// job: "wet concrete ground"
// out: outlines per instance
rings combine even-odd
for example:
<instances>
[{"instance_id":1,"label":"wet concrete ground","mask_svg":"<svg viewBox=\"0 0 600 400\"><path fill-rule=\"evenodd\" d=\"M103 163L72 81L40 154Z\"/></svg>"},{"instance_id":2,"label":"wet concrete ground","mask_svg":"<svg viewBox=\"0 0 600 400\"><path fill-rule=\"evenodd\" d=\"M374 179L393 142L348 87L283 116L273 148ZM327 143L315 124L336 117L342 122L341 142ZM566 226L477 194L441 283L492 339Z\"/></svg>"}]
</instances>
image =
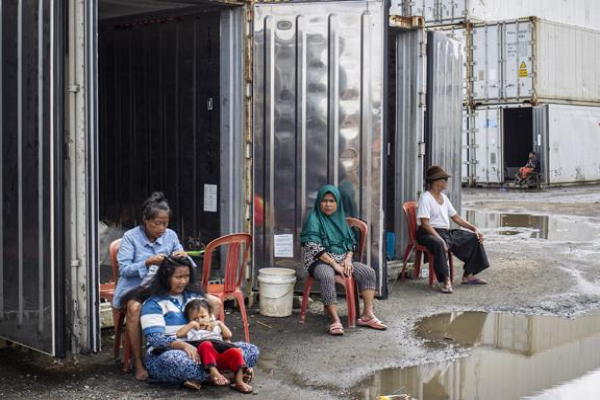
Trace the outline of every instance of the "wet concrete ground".
<instances>
[{"instance_id":1,"label":"wet concrete ground","mask_svg":"<svg viewBox=\"0 0 600 400\"><path fill-rule=\"evenodd\" d=\"M600 187L590 186L536 192L485 190L464 190L462 213L480 224L486 236L486 247L492 267L481 275L491 283L484 286L466 286L456 283L453 295L444 295L428 288L424 279L392 284L389 300L377 302L377 313L391 328L382 333L360 328L347 330L343 337L326 336L326 322L319 302L315 302L304 326L298 324L298 309L291 318L278 319L264 317L251 310L251 338L263 351L254 385L256 395L266 399L361 399L394 392L407 393L417 398L429 398L446 393L449 398L487 398L495 389L494 379L503 378L506 386L522 386L533 378L533 373L545 374L540 384L524 391L506 393L505 399L533 395L546 399L570 383L581 385L596 378L598 365L581 361L570 367L562 354L595 354L600 330L597 314L586 316L589 312L600 309ZM0 349L0 398L190 398L197 397L240 398L228 389L207 387L199 393L134 381L132 374L120 374L119 365L110 359L111 330L104 333L104 352L100 355L77 357L77 361L57 362L18 348ZM470 332L448 326L457 320L469 320L466 327L481 326L481 333ZM537 319L525 315L540 316L577 317L570 326L565 318ZM234 312L226 318L227 325L240 326ZM556 363L574 373L568 376L559 374ZM496 359L492 371L480 360ZM505 372L520 367L518 378ZM542 394L530 393L562 384ZM490 312L495 314L471 314L466 311Z\"/></svg>"}]
</instances>

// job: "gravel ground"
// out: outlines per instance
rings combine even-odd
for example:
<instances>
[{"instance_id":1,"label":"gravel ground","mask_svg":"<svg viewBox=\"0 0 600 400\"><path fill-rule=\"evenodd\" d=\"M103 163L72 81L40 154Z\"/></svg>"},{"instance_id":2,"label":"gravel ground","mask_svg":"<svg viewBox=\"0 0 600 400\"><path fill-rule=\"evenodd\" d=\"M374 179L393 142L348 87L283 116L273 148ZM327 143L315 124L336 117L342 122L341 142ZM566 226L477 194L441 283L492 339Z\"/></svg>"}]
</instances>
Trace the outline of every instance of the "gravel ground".
<instances>
[{"instance_id":1,"label":"gravel ground","mask_svg":"<svg viewBox=\"0 0 600 400\"><path fill-rule=\"evenodd\" d=\"M326 323L320 302L313 303L304 325L298 324L298 309L291 318L277 319L260 316L255 309L250 310L252 340L261 348L262 354L255 381L255 394L266 399L315 399L358 398L356 384L381 369L413 365L449 359L464 355L464 351L426 347L412 332L414 322L420 318L442 312L475 310L513 312L540 315L575 316L600 308L600 272L598 258L600 251L600 192L597 185L532 191L465 190L463 196L463 210L474 210L483 213L529 214L549 217L548 231L560 230L559 240L531 238L526 231L512 235L504 235L496 228L483 228L486 238L486 247L492 267L481 275L491 283L485 286L462 286L456 283L454 293L448 296L429 289L425 280L409 280L405 283L391 283L389 300L377 302L377 314L391 328L382 333L360 328L347 331L343 337L326 336ZM238 394L226 388L205 387L201 392L191 392L174 387L135 381L131 374L121 374L119 364L111 359L112 331L103 332L104 351L100 355L86 356L81 355L68 360L58 361L18 347L0 348L0 398L89 399L170 398L216 397L221 398L240 398ZM570 240L568 229L561 228L562 223L589 231L584 240ZM235 312L226 318L227 325L240 327ZM461 268L457 261L455 279L459 279Z\"/></svg>"}]
</instances>

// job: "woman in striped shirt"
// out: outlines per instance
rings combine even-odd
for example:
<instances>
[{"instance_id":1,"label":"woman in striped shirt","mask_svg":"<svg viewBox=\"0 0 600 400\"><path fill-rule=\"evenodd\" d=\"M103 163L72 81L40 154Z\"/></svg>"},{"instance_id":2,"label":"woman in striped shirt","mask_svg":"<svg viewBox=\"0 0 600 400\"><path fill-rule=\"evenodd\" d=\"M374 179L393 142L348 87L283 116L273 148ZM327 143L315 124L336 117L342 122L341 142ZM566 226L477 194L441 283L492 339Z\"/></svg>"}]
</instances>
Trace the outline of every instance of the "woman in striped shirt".
<instances>
[{"instance_id":1,"label":"woman in striped shirt","mask_svg":"<svg viewBox=\"0 0 600 400\"><path fill-rule=\"evenodd\" d=\"M177 331L188 323L184 313L184 307L188 301L198 298L204 298L204 292L194 277L194 269L188 258L166 257L158 270L150 290L151 296L143 305L141 318L142 330L147 342L146 367L151 377L157 380L168 382L201 382L207 380L208 376L201 364L197 349L184 338L177 338ZM259 353L258 348L254 345L242 342L238 342L234 344L242 350L247 367L251 368L256 365Z\"/></svg>"}]
</instances>

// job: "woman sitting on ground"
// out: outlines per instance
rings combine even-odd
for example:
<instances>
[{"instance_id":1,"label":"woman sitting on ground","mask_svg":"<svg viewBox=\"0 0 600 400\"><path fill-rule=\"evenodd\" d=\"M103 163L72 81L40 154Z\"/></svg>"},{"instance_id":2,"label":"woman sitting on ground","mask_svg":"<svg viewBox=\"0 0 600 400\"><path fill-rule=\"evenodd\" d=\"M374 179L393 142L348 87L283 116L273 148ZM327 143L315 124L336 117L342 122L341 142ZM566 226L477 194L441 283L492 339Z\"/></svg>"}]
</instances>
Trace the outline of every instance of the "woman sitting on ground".
<instances>
[{"instance_id":1,"label":"woman sitting on ground","mask_svg":"<svg viewBox=\"0 0 600 400\"><path fill-rule=\"evenodd\" d=\"M376 283L375 270L361 263L353 261L353 255L355 248L355 238L353 232L347 222L340 198L340 193L336 187L331 185L326 185L319 190L316 201L305 222L300 236L303 254L304 272L320 282L321 290L321 299L330 318L329 334L334 335L343 335L344 330L337 312L336 302L335 275L348 276L353 276L359 287L364 301L362 317L357 320L358 325L380 330L384 330L388 327L380 322L374 314L373 307Z\"/></svg>"},{"instance_id":2,"label":"woman sitting on ground","mask_svg":"<svg viewBox=\"0 0 600 400\"><path fill-rule=\"evenodd\" d=\"M122 309L126 314L126 327L135 364L135 377L140 380L146 380L148 376L142 357L142 350L140 322L140 313L146 290L150 285L158 267L167 256L187 257L176 233L168 228L171 212L168 202L163 193L155 191L142 205L142 224L127 231L123 236L117 256L117 260L119 268L119 278L115 291L112 306L117 309ZM220 301L216 296L206 295L214 308L220 307ZM191 265L195 265L190 259Z\"/></svg>"},{"instance_id":3,"label":"woman sitting on ground","mask_svg":"<svg viewBox=\"0 0 600 400\"><path fill-rule=\"evenodd\" d=\"M177 338L177 332L188 324L184 311L186 303L194 299L203 298L203 291L196 282L193 266L188 258L172 257L166 257L158 269L157 274L149 290L150 296L143 306L141 320L142 330L147 342L148 348L146 355L146 367L151 377L159 381L187 383L191 388L200 389L195 383L209 380L209 376L202 365L200 356L196 347L188 341L187 337ZM244 369L247 373L244 381L247 385L252 377L251 368L255 366L258 358L259 352L257 347L251 344L242 342L237 342L233 344L242 351L245 363ZM241 386L237 384L233 389L240 390Z\"/></svg>"},{"instance_id":4,"label":"woman sitting on ground","mask_svg":"<svg viewBox=\"0 0 600 400\"><path fill-rule=\"evenodd\" d=\"M431 166L426 173L426 181L428 189L419 199L417 214L417 219L420 225L417 231L417 242L426 247L433 255L434 263L433 267L442 293L452 293L452 285L448 265L448 249L458 258L464 262L464 272L461 284L487 284L484 280L474 277L490 266L483 245L484 237L477 227L471 224L458 215L447 196L441 192L446 189L450 176L440 166ZM460 229L450 229L450 218L458 225L472 231L470 232Z\"/></svg>"}]
</instances>

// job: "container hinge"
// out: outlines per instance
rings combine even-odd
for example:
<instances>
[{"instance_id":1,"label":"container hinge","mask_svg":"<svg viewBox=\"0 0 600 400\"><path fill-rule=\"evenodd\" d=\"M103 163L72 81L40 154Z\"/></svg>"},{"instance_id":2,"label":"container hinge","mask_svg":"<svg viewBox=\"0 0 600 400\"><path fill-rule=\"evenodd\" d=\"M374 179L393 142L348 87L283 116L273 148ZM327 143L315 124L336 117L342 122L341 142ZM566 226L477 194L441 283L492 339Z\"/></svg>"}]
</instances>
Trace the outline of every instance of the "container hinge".
<instances>
[{"instance_id":1,"label":"container hinge","mask_svg":"<svg viewBox=\"0 0 600 400\"><path fill-rule=\"evenodd\" d=\"M78 93L80 90L80 85L74 84L76 85L69 85L68 87L68 91L71 93Z\"/></svg>"},{"instance_id":2,"label":"container hinge","mask_svg":"<svg viewBox=\"0 0 600 400\"><path fill-rule=\"evenodd\" d=\"M418 157L423 157L425 154L425 142L419 142L418 145Z\"/></svg>"}]
</instances>

